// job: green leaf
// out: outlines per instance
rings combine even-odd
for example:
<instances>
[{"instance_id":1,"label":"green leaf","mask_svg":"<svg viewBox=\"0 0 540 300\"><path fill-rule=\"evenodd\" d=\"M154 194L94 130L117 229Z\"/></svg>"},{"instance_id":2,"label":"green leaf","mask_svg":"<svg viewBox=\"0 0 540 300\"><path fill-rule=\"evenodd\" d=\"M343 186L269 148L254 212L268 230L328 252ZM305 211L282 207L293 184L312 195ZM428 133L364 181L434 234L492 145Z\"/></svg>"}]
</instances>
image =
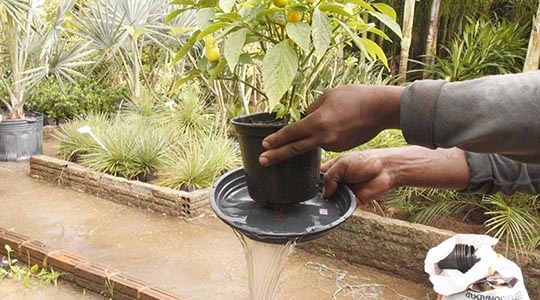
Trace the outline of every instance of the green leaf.
<instances>
[{"instance_id":1,"label":"green leaf","mask_svg":"<svg viewBox=\"0 0 540 300\"><path fill-rule=\"evenodd\" d=\"M212 8L212 9L217 6L218 2L217 0L200 0L199 2L198 0L197 6L203 8Z\"/></svg>"},{"instance_id":2,"label":"green leaf","mask_svg":"<svg viewBox=\"0 0 540 300\"><path fill-rule=\"evenodd\" d=\"M310 50L310 46L311 42L310 39L311 31L311 27L307 23L301 22L288 22L285 27L288 37L292 40L303 50L307 52Z\"/></svg>"},{"instance_id":3,"label":"green leaf","mask_svg":"<svg viewBox=\"0 0 540 300\"><path fill-rule=\"evenodd\" d=\"M29 272L30 270L30 273L37 273L35 272L39 271L39 265L35 264L30 268Z\"/></svg>"},{"instance_id":4,"label":"green leaf","mask_svg":"<svg viewBox=\"0 0 540 300\"><path fill-rule=\"evenodd\" d=\"M391 41L391 40L385 32L377 28L373 27L372 27L367 30L367 31L373 33L382 37L386 40Z\"/></svg>"},{"instance_id":5,"label":"green leaf","mask_svg":"<svg viewBox=\"0 0 540 300\"><path fill-rule=\"evenodd\" d=\"M361 38L361 40L364 45L367 52L372 58L377 59L377 58L382 62L385 67L389 69L387 58L384 52L380 46L376 43L369 39L365 38Z\"/></svg>"},{"instance_id":6,"label":"green leaf","mask_svg":"<svg viewBox=\"0 0 540 300\"><path fill-rule=\"evenodd\" d=\"M376 12L370 12L370 16L371 15L375 17L389 28L401 39L402 37L402 33L400 25L388 15Z\"/></svg>"},{"instance_id":7,"label":"green leaf","mask_svg":"<svg viewBox=\"0 0 540 300\"><path fill-rule=\"evenodd\" d=\"M186 11L188 9L178 9L173 11L167 15L164 21L165 24L167 24L172 20L178 16L180 14Z\"/></svg>"},{"instance_id":8,"label":"green leaf","mask_svg":"<svg viewBox=\"0 0 540 300\"><path fill-rule=\"evenodd\" d=\"M182 47L178 51L175 56L172 63L176 63L182 59L192 48L197 41L199 41L198 36L200 34L200 30L199 30L195 32L194 32Z\"/></svg>"},{"instance_id":9,"label":"green leaf","mask_svg":"<svg viewBox=\"0 0 540 300\"><path fill-rule=\"evenodd\" d=\"M365 1L361 0L346 0L348 1L344 1L344 3L353 3L363 8L368 11L374 11L374 8L370 4Z\"/></svg>"},{"instance_id":10,"label":"green leaf","mask_svg":"<svg viewBox=\"0 0 540 300\"><path fill-rule=\"evenodd\" d=\"M264 90L269 100L269 104L271 109L279 102L281 98L288 90L295 77L298 67L298 58L297 54L291 46L289 40L284 40L270 49L268 51L263 60L262 71Z\"/></svg>"},{"instance_id":11,"label":"green leaf","mask_svg":"<svg viewBox=\"0 0 540 300\"><path fill-rule=\"evenodd\" d=\"M201 40L208 35L209 35L219 30L228 26L228 24L226 23L215 23L205 28L198 34L197 39L200 40Z\"/></svg>"},{"instance_id":12,"label":"green leaf","mask_svg":"<svg viewBox=\"0 0 540 300\"><path fill-rule=\"evenodd\" d=\"M326 3L325 4L321 4L319 7L320 10L324 12L333 13L347 17L351 17L351 14L344 9L345 8L344 5L343 5L339 3L329 3L331 4Z\"/></svg>"},{"instance_id":13,"label":"green leaf","mask_svg":"<svg viewBox=\"0 0 540 300\"><path fill-rule=\"evenodd\" d=\"M196 14L195 20L197 25L197 28L202 30L212 25L212 20L215 16L215 12L214 8L202 8L204 9L199 9Z\"/></svg>"},{"instance_id":14,"label":"green leaf","mask_svg":"<svg viewBox=\"0 0 540 300\"><path fill-rule=\"evenodd\" d=\"M327 15L321 12L319 9L315 9L313 13L312 24L312 38L315 50L315 57L321 58L325 54L329 47L331 41L332 33L332 27L329 19Z\"/></svg>"},{"instance_id":15,"label":"green leaf","mask_svg":"<svg viewBox=\"0 0 540 300\"><path fill-rule=\"evenodd\" d=\"M237 64L246 40L247 30L246 28L243 28L230 34L224 43L224 56L231 71L235 71L234 70Z\"/></svg>"},{"instance_id":16,"label":"green leaf","mask_svg":"<svg viewBox=\"0 0 540 300\"><path fill-rule=\"evenodd\" d=\"M213 80L219 77L219 76L223 70L227 65L227 62L224 60L220 60L218 64L214 69L211 74L210 79L211 80Z\"/></svg>"},{"instance_id":17,"label":"green leaf","mask_svg":"<svg viewBox=\"0 0 540 300\"><path fill-rule=\"evenodd\" d=\"M219 7L225 12L230 12L234 6L235 2L234 0L219 0Z\"/></svg>"},{"instance_id":18,"label":"green leaf","mask_svg":"<svg viewBox=\"0 0 540 300\"><path fill-rule=\"evenodd\" d=\"M194 4L193 0L175 0L171 2L170 5L192 5Z\"/></svg>"},{"instance_id":19,"label":"green leaf","mask_svg":"<svg viewBox=\"0 0 540 300\"><path fill-rule=\"evenodd\" d=\"M379 11L385 15L389 16L392 20L396 21L397 19L397 15L395 11L390 5L383 3L372 3L371 5L374 7Z\"/></svg>"}]
</instances>

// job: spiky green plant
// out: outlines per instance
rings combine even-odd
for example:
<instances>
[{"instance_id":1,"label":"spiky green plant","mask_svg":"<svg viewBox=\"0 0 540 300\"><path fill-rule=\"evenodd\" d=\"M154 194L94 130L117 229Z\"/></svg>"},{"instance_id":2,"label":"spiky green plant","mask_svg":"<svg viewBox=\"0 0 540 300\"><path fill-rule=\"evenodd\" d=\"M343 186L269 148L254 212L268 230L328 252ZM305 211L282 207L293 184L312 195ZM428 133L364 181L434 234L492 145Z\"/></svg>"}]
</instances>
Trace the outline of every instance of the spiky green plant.
<instances>
[{"instance_id":1,"label":"spiky green plant","mask_svg":"<svg viewBox=\"0 0 540 300\"><path fill-rule=\"evenodd\" d=\"M239 151L237 146L231 138L215 133L211 133L203 137L197 139L187 136L185 140L181 141L168 157L168 161L167 165L160 174L166 179L159 184L172 188L189 190L209 186L214 182L216 178L224 172L240 165Z\"/></svg>"},{"instance_id":2,"label":"spiky green plant","mask_svg":"<svg viewBox=\"0 0 540 300\"><path fill-rule=\"evenodd\" d=\"M89 126L94 132L101 136L101 132L105 132L111 125L111 121L107 115L102 113L90 114L84 118L78 117L61 126L61 129L53 134L53 135L58 142L58 147L57 154L64 159L76 161L81 155L89 153L93 149L97 147L96 141L88 134L81 134L78 130L84 126Z\"/></svg>"},{"instance_id":3,"label":"spiky green plant","mask_svg":"<svg viewBox=\"0 0 540 300\"><path fill-rule=\"evenodd\" d=\"M173 133L180 135L193 135L201 137L209 133L217 124L216 114L211 111L208 105L209 100L207 96L203 95L198 85L192 84L181 87L176 93L175 99L165 103L169 108L163 111L160 119Z\"/></svg>"},{"instance_id":4,"label":"spiky green plant","mask_svg":"<svg viewBox=\"0 0 540 300\"><path fill-rule=\"evenodd\" d=\"M148 127L144 117L138 118L119 118L115 119L107 130L96 136L103 143L104 147L97 147L94 145L88 153L81 155L80 163L95 170L130 179L139 179L144 181L150 176L154 174L163 165L166 152L169 145L168 136L164 131L157 128Z\"/></svg>"}]
</instances>

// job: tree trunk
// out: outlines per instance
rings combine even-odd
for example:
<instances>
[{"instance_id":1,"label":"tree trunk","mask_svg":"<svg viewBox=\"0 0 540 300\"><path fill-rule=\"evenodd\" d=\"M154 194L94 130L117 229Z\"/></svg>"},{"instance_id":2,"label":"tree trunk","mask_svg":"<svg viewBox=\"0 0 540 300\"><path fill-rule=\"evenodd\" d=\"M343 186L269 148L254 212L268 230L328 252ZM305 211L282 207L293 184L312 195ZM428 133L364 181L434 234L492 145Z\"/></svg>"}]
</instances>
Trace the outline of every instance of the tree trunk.
<instances>
[{"instance_id":1,"label":"tree trunk","mask_svg":"<svg viewBox=\"0 0 540 300\"><path fill-rule=\"evenodd\" d=\"M438 34L439 16L440 5L442 0L432 0L432 3L430 11L430 23L428 31L428 35L426 41L426 46L425 53L426 57L425 59L426 67L428 68L432 66L434 62L434 57L436 54L436 50Z\"/></svg>"},{"instance_id":2,"label":"tree trunk","mask_svg":"<svg viewBox=\"0 0 540 300\"><path fill-rule=\"evenodd\" d=\"M406 0L404 7L403 22L403 30L401 46L400 62L398 83L401 84L405 83L407 79L407 73L408 65L409 53L411 42L413 24L414 14L414 9L416 0Z\"/></svg>"},{"instance_id":3,"label":"tree trunk","mask_svg":"<svg viewBox=\"0 0 540 300\"><path fill-rule=\"evenodd\" d=\"M532 24L532 28L530 37L526 59L524 65L523 72L538 70L539 65L540 61L540 44L539 40L540 30L540 2L535 16L533 16Z\"/></svg>"}]
</instances>

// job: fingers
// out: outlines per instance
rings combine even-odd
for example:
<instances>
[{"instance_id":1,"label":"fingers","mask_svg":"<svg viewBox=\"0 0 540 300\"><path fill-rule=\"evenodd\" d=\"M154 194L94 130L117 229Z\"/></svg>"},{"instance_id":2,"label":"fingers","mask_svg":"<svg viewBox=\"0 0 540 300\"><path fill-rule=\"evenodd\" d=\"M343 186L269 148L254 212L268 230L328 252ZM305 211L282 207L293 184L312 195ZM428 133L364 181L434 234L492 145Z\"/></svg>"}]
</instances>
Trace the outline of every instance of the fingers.
<instances>
[{"instance_id":1,"label":"fingers","mask_svg":"<svg viewBox=\"0 0 540 300\"><path fill-rule=\"evenodd\" d=\"M323 180L324 184L323 197L330 198L336 191L340 183L346 184L356 196L358 202L366 204L378 198L386 193L390 188L387 176L382 171L381 166L375 161L371 161L360 154L352 155L345 155L332 159L320 166L321 171L325 173Z\"/></svg>"},{"instance_id":2,"label":"fingers","mask_svg":"<svg viewBox=\"0 0 540 300\"><path fill-rule=\"evenodd\" d=\"M274 149L286 144L309 137L311 134L311 130L312 130L309 116L299 121L289 124L278 131L266 137L263 141L263 147L266 149Z\"/></svg>"},{"instance_id":3,"label":"fingers","mask_svg":"<svg viewBox=\"0 0 540 300\"><path fill-rule=\"evenodd\" d=\"M263 166L268 166L286 159L305 153L318 147L318 146L314 138L308 138L300 140L285 145L280 147L263 152L259 157L259 163ZM264 141L263 144L264 147Z\"/></svg>"},{"instance_id":4,"label":"fingers","mask_svg":"<svg viewBox=\"0 0 540 300\"><path fill-rule=\"evenodd\" d=\"M298 122L292 123L284 127L277 132L268 136L263 140L262 145L267 151L263 152L259 158L259 163L264 166L267 166L292 157L309 151L319 147L318 142L312 134L311 123L309 116Z\"/></svg>"},{"instance_id":5,"label":"fingers","mask_svg":"<svg viewBox=\"0 0 540 300\"><path fill-rule=\"evenodd\" d=\"M339 157L330 160L322 165L321 166L320 171L325 172L323 179L324 184L323 195L324 198L328 198L332 196L336 191L338 187L339 183L343 181L345 172L346 172L345 168L335 168L331 171L329 171L335 163L339 161Z\"/></svg>"}]
</instances>

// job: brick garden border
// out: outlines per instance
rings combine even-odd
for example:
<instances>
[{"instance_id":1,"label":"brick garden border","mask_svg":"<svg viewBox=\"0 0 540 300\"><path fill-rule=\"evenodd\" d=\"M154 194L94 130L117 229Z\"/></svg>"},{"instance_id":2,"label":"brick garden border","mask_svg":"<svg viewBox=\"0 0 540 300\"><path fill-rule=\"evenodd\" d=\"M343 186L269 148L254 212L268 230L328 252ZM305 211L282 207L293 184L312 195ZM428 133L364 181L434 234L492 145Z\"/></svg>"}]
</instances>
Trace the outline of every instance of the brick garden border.
<instances>
[{"instance_id":1,"label":"brick garden border","mask_svg":"<svg viewBox=\"0 0 540 300\"><path fill-rule=\"evenodd\" d=\"M210 189L205 189L188 192L177 190L114 176L98 172L71 162L43 155L39 155L30 157L30 175L37 178L87 193L122 204L145 209L170 216L184 218L191 218L199 216L209 208L208 198Z\"/></svg>"},{"instance_id":2,"label":"brick garden border","mask_svg":"<svg viewBox=\"0 0 540 300\"><path fill-rule=\"evenodd\" d=\"M68 251L62 250L51 250L43 243L0 227L0 245L8 245L12 248L14 252L10 254L12 258L16 258L20 262L30 266L37 265L43 268L51 268L56 271L61 273L60 278L71 282L90 291L97 293L105 297L117 300L177 300L186 299L185 297L158 287L130 276L116 269L101 265L91 261L84 257ZM8 253L4 247L0 247L0 254L5 256Z\"/></svg>"},{"instance_id":3,"label":"brick garden border","mask_svg":"<svg viewBox=\"0 0 540 300\"><path fill-rule=\"evenodd\" d=\"M428 226L384 217L363 211L357 210L349 220L324 237L297 246L306 251L320 255L327 255L330 251L336 258L356 264L368 266L424 285L431 286L427 275L424 271L424 259L428 250L456 233ZM209 189L188 193L103 174L63 160L41 155L32 157L30 161L30 168L32 176L82 191L91 193L106 199L168 215L186 218L198 216L201 212L209 210ZM511 249L506 255L521 267L527 289L532 299L540 294L540 250L517 258ZM497 253L506 253L504 248L498 244Z\"/></svg>"}]
</instances>

